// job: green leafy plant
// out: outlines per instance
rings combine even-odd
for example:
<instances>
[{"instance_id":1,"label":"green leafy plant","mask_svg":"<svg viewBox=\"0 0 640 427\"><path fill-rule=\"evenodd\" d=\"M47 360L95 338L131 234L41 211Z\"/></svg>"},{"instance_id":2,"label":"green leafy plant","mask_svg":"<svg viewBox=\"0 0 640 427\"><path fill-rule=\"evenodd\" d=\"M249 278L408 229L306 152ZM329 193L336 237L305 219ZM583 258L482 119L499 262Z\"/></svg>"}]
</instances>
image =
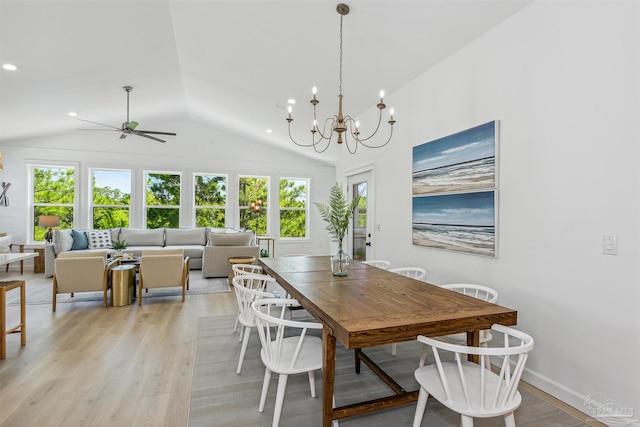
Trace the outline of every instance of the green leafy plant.
<instances>
[{"instance_id":1,"label":"green leafy plant","mask_svg":"<svg viewBox=\"0 0 640 427\"><path fill-rule=\"evenodd\" d=\"M348 203L346 197L340 184L336 182L332 187L330 191L329 204L315 203L319 210L321 217L327 224L326 230L330 233L334 241L341 244L347 230L349 223L354 211L358 205L361 194L354 195L352 202Z\"/></svg>"},{"instance_id":2,"label":"green leafy plant","mask_svg":"<svg viewBox=\"0 0 640 427\"><path fill-rule=\"evenodd\" d=\"M127 242L123 240L122 241L118 240L114 241L112 241L112 248L116 250L123 250L127 248L128 246Z\"/></svg>"}]
</instances>

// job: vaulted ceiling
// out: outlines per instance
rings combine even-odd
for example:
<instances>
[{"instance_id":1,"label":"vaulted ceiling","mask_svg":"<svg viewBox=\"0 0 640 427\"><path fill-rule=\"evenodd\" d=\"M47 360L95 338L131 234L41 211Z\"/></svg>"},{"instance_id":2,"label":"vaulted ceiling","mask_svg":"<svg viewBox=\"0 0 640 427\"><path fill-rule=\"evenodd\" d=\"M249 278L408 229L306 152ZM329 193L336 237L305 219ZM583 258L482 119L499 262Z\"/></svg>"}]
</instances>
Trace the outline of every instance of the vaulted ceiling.
<instances>
[{"instance_id":1,"label":"vaulted ceiling","mask_svg":"<svg viewBox=\"0 0 640 427\"><path fill-rule=\"evenodd\" d=\"M193 120L258 141L300 151L288 140L285 111L289 97L296 99L296 134L307 139L311 121L309 102L314 84L318 89L320 114L323 118L337 113L339 24L335 0L290 1L102 0L0 0L0 62L18 65L18 71L0 70L0 143L95 126L80 122L68 115L72 110L82 118L119 127L126 117L125 84L135 87L131 95L131 119L140 122L140 128L162 130L163 122L172 118ZM345 108L354 115L376 105L379 89L384 89L392 104L393 92L530 3L530 0L456 0L366 1L347 1L352 11L344 19L343 89ZM402 110L395 115L401 121Z\"/></svg>"}]
</instances>

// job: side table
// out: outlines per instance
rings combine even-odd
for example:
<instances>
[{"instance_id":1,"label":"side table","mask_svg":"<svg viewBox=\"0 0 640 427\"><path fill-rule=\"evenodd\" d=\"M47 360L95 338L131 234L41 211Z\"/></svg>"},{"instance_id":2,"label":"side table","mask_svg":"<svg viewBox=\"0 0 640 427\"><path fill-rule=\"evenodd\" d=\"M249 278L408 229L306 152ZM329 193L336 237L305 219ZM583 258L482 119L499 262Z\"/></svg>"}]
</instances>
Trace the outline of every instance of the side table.
<instances>
[{"instance_id":1,"label":"side table","mask_svg":"<svg viewBox=\"0 0 640 427\"><path fill-rule=\"evenodd\" d=\"M33 248L34 252L39 254L39 256L35 258L34 259L34 273L44 273L45 269L45 249L43 248Z\"/></svg>"},{"instance_id":2,"label":"side table","mask_svg":"<svg viewBox=\"0 0 640 427\"><path fill-rule=\"evenodd\" d=\"M229 262L231 270L229 274L228 281L229 279L229 285L232 286L232 282L234 275L233 269L231 267L234 264L251 264L255 263L256 259L254 256L234 256L228 258L228 262Z\"/></svg>"},{"instance_id":3,"label":"side table","mask_svg":"<svg viewBox=\"0 0 640 427\"><path fill-rule=\"evenodd\" d=\"M136 265L132 264L127 264L125 265L119 265L111 268L112 300L112 306L117 307L132 304L132 296L135 286Z\"/></svg>"},{"instance_id":4,"label":"side table","mask_svg":"<svg viewBox=\"0 0 640 427\"><path fill-rule=\"evenodd\" d=\"M24 280L16 280L14 281L6 281L0 282L0 359L5 359L6 355L6 338L7 334L20 332L21 336L21 345L26 345L26 286ZM6 292L20 287L20 324L10 329L6 329Z\"/></svg>"},{"instance_id":5,"label":"side table","mask_svg":"<svg viewBox=\"0 0 640 427\"><path fill-rule=\"evenodd\" d=\"M264 235L262 236L256 236L256 242L258 246L262 246L261 245L262 240L267 242L267 248L268 256L270 257L274 257L275 255L275 240L273 237Z\"/></svg>"}]
</instances>

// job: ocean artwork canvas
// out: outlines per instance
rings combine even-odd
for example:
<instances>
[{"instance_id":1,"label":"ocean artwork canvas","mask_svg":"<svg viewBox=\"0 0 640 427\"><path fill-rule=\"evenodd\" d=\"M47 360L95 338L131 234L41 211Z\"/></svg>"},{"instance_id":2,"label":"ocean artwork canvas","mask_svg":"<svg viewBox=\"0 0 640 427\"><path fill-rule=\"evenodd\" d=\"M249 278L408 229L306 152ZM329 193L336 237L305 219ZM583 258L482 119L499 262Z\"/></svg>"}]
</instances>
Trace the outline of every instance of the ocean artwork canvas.
<instances>
[{"instance_id":1,"label":"ocean artwork canvas","mask_svg":"<svg viewBox=\"0 0 640 427\"><path fill-rule=\"evenodd\" d=\"M496 187L496 153L498 129L498 121L492 121L455 134L413 147L413 160L412 179L413 195L418 195L466 191Z\"/></svg>"},{"instance_id":2,"label":"ocean artwork canvas","mask_svg":"<svg viewBox=\"0 0 640 427\"><path fill-rule=\"evenodd\" d=\"M487 191L417 197L413 197L412 238L413 244L435 248L470 253L479 255L495 257L497 252L496 247L496 191Z\"/></svg>"}]
</instances>

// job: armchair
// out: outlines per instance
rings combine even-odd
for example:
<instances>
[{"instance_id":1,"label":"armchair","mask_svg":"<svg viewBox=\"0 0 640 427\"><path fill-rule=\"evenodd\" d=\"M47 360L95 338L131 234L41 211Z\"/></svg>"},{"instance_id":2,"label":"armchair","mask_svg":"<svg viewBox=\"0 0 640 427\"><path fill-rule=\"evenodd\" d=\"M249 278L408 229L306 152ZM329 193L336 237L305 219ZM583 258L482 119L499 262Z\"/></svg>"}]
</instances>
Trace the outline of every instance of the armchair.
<instances>
[{"instance_id":1,"label":"armchair","mask_svg":"<svg viewBox=\"0 0 640 427\"><path fill-rule=\"evenodd\" d=\"M143 251L141 258L141 262L139 272L139 280L138 305L142 305L143 293L143 289L169 287L182 287L182 302L185 302L185 293L188 286L189 270L189 257L185 257L180 253L168 253L169 251L158 250L156 251Z\"/></svg>"},{"instance_id":2,"label":"armchair","mask_svg":"<svg viewBox=\"0 0 640 427\"><path fill-rule=\"evenodd\" d=\"M103 305L107 307L107 292L110 286L108 279L108 272L111 267L118 264L117 260L107 264L107 251L102 252L74 253L71 252L60 255L55 261L55 269L53 277L53 286L52 311L56 312L57 294L62 293L70 293L73 298L75 292L90 292L103 291Z\"/></svg>"}]
</instances>

